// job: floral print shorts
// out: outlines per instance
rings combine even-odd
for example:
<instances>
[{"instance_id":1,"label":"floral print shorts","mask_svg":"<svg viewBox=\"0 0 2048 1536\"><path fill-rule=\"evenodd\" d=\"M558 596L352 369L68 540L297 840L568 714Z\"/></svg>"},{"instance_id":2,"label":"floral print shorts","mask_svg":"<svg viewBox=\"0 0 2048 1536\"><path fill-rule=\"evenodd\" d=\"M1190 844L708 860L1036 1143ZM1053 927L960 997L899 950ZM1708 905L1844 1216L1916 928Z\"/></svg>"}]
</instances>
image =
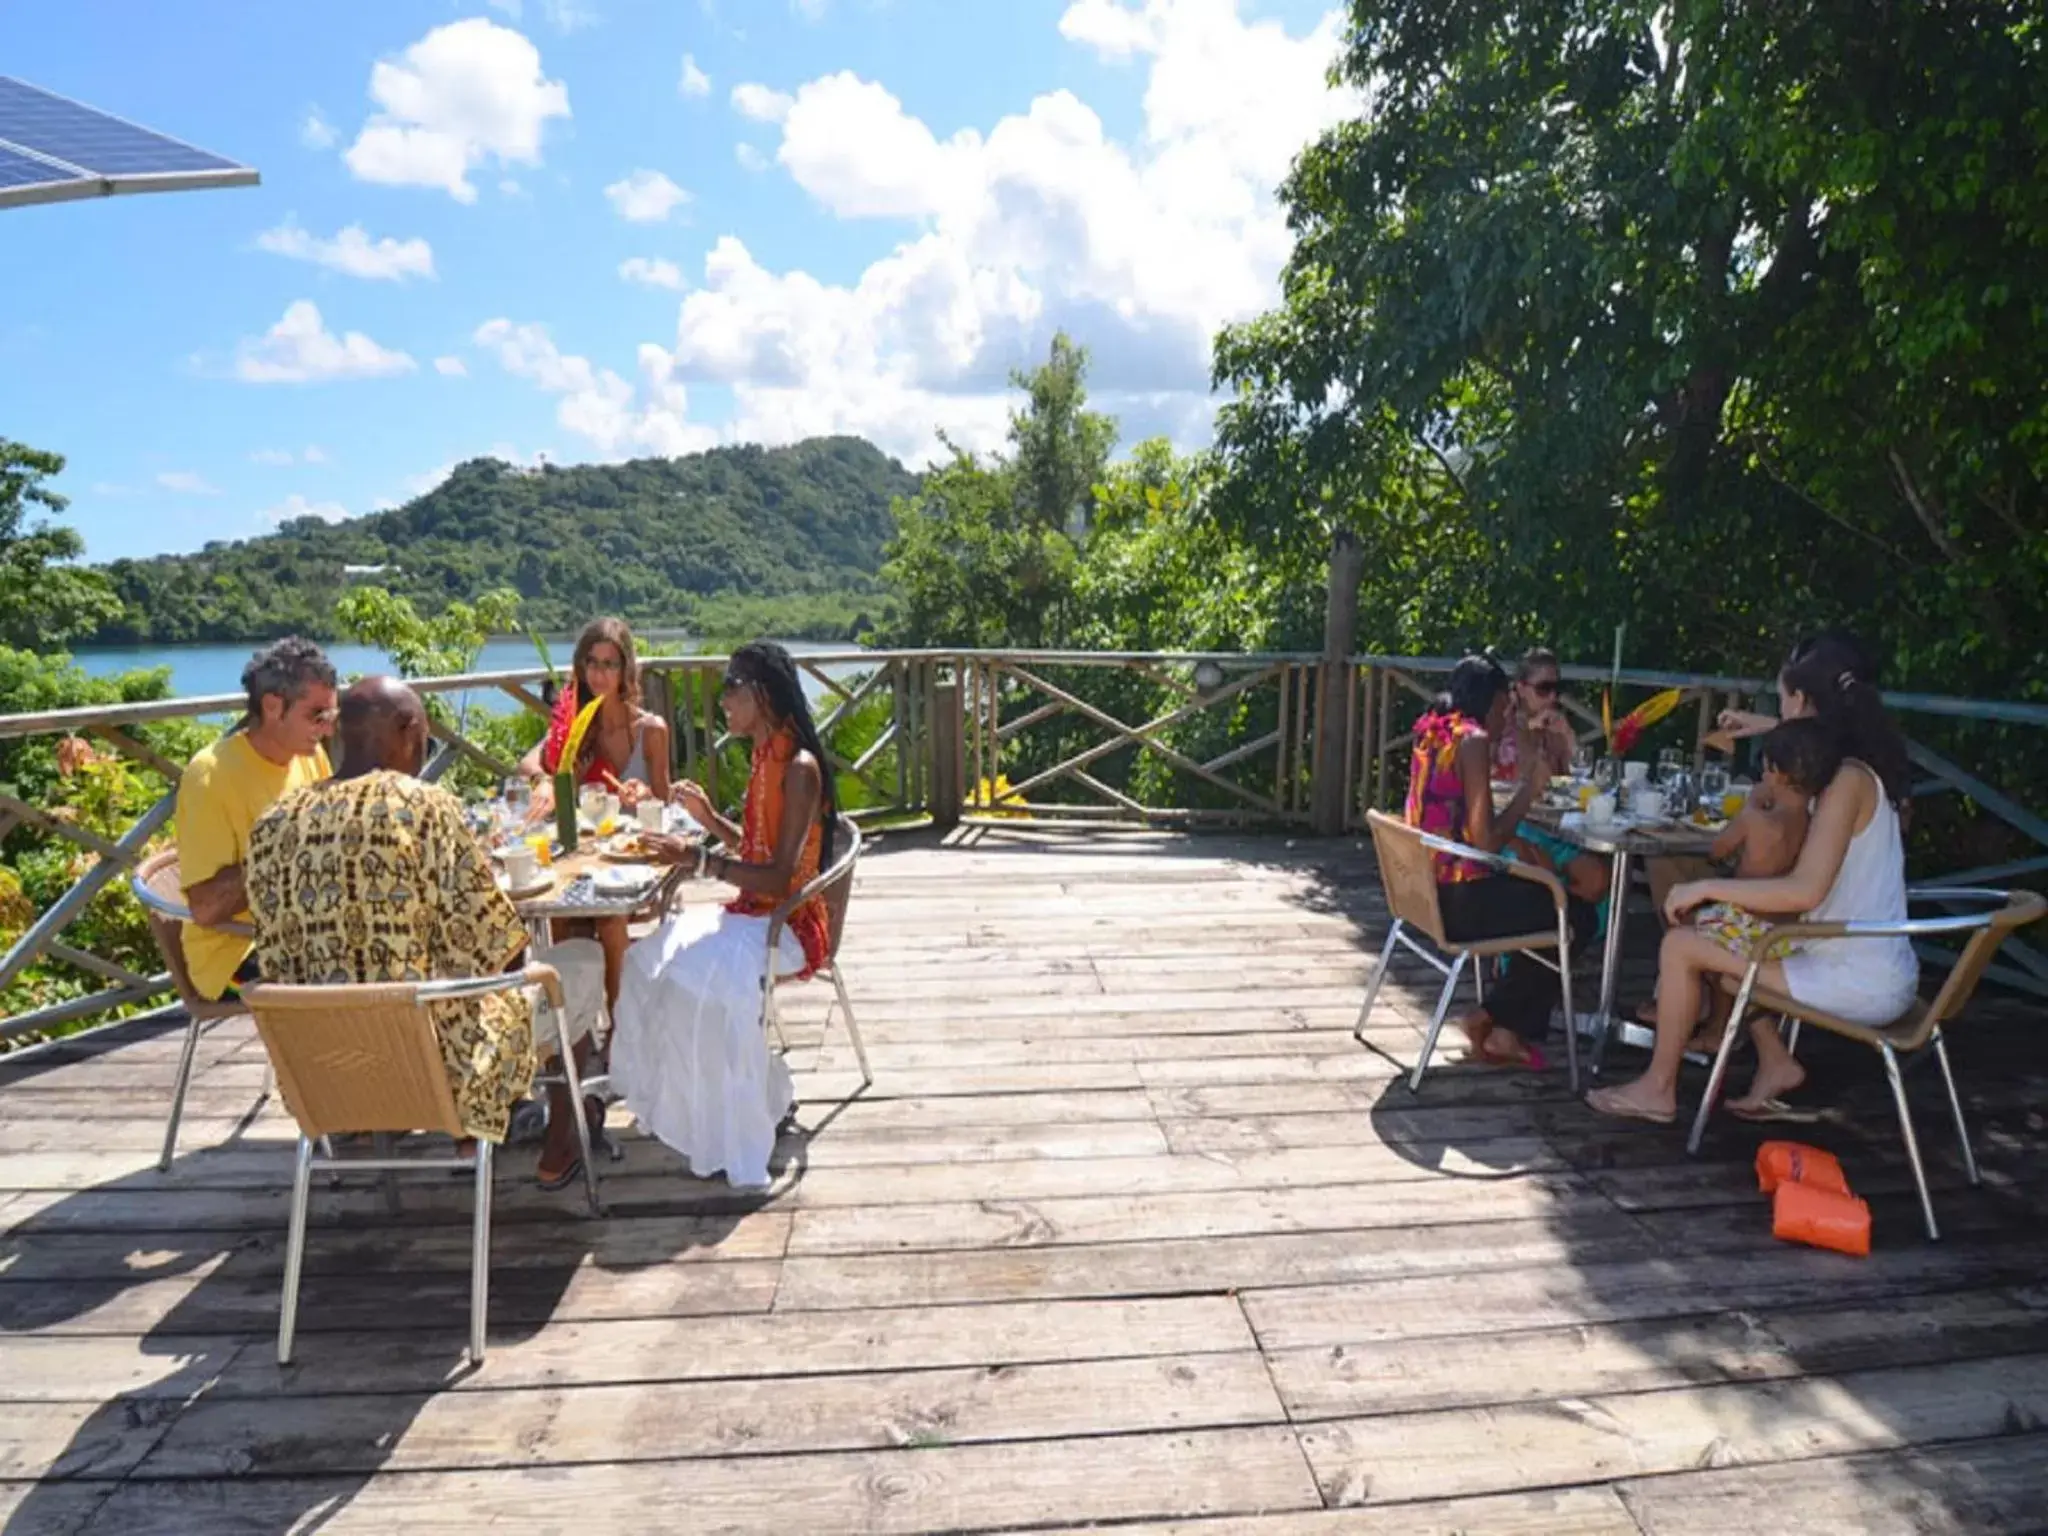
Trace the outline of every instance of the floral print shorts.
<instances>
[{"instance_id":1,"label":"floral print shorts","mask_svg":"<svg viewBox=\"0 0 2048 1536\"><path fill-rule=\"evenodd\" d=\"M1694 920L1695 929L1738 956L1748 958L1753 952L1755 944L1770 933L1774 926L1770 921L1731 903L1710 903L1699 909ZM1765 951L1764 958L1769 961L1781 961L1800 949L1797 940L1774 940Z\"/></svg>"}]
</instances>

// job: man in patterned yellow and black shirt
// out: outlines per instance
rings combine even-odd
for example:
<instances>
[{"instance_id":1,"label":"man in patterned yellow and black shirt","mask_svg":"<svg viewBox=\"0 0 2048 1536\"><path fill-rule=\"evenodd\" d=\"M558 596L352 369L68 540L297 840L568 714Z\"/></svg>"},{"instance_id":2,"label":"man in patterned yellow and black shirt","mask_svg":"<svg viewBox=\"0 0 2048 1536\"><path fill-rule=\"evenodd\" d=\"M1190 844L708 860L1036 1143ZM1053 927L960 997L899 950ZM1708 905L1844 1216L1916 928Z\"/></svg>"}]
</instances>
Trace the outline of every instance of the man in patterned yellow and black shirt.
<instances>
[{"instance_id":1,"label":"man in patterned yellow and black shirt","mask_svg":"<svg viewBox=\"0 0 2048 1536\"><path fill-rule=\"evenodd\" d=\"M477 976L504 971L521 961L527 933L452 793L418 779L427 751L428 721L417 694L393 678L368 678L350 687L339 710L340 767L332 780L293 791L260 819L249 836L248 887L260 971L266 981L293 984L379 983ZM432 1004L453 1095L467 1134L503 1141L512 1105L530 1090L536 1067L532 1000L523 989L479 999ZM574 1037L588 1034L603 1009L603 960L595 942L556 943L538 956L561 972ZM573 1136L566 1114L551 1117L549 1140L573 1158Z\"/></svg>"}]
</instances>

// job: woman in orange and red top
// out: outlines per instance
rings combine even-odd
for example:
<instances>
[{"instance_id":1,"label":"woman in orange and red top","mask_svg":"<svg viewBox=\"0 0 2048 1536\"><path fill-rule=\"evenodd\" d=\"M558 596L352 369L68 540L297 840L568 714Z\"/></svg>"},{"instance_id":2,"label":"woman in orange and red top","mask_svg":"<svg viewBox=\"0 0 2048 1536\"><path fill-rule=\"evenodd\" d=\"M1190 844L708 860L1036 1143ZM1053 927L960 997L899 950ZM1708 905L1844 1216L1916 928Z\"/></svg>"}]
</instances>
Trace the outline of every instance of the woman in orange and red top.
<instances>
[{"instance_id":1,"label":"woman in orange and red top","mask_svg":"<svg viewBox=\"0 0 2048 1536\"><path fill-rule=\"evenodd\" d=\"M1491 790L1493 739L1507 726L1509 680L1498 664L1486 657L1468 656L1452 671L1449 688L1417 722L1405 819L1421 830L1492 854L1505 850L1554 767L1540 747L1521 758L1518 787L1509 803L1496 813ZM1445 936L1464 943L1550 930L1556 911L1549 891L1533 882L1502 874L1477 861L1440 853L1433 855ZM1459 1021L1475 1058L1498 1064L1524 1064L1540 1069L1547 1065L1540 1047L1559 993L1556 975L1525 956L1510 959L1504 977L1487 992L1487 1004ZM1569 902L1571 932L1575 945L1594 931L1593 906L1574 897Z\"/></svg>"},{"instance_id":2,"label":"woman in orange and red top","mask_svg":"<svg viewBox=\"0 0 2048 1536\"><path fill-rule=\"evenodd\" d=\"M679 784L674 798L728 850L716 853L674 837L645 837L653 857L738 887L738 898L722 908L693 907L676 914L626 953L611 1048L611 1078L640 1124L680 1153L698 1177L722 1172L733 1186L765 1186L778 1128L795 1102L787 1064L771 1053L762 1027L762 981L770 913L832 861L837 805L832 773L790 655L779 645L758 641L733 653L720 699L729 730L752 744L752 767L740 822L722 817L695 783ZM778 937L774 960L779 976L808 976L830 958L830 935L822 899L812 898L790 916Z\"/></svg>"}]
</instances>

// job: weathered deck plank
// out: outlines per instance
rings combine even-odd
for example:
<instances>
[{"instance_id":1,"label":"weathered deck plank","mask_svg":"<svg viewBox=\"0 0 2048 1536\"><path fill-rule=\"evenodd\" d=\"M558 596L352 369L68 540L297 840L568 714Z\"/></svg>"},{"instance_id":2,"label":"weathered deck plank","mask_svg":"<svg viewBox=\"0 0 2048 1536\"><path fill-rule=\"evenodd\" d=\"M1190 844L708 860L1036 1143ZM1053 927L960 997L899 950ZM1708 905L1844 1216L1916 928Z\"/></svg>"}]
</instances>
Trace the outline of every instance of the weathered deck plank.
<instances>
[{"instance_id":1,"label":"weathered deck plank","mask_svg":"<svg viewBox=\"0 0 2048 1536\"><path fill-rule=\"evenodd\" d=\"M1359 1045L1350 1034L1384 921L1377 886L1356 844L1000 831L880 848L863 866L845 957L878 1081L857 1097L848 1040L816 988L789 995L804 1136L766 1197L691 1178L618 1115L629 1159L605 1169L611 1217L595 1223L529 1183L531 1151L508 1152L499 1188L489 1359L463 1364L469 1191L444 1177L409 1183L397 1218L367 1179L316 1193L297 1361L280 1369L273 1349L293 1125L263 1085L261 1044L231 1021L202 1039L177 1166L153 1168L178 1034L143 1022L0 1063L0 1523L14 1532L218 1531L665 1528L913 1532L1116 1525L1143 1536L1374 1536L1771 1530L2002 1530L2037 1524L2048 1465L2048 1241L2039 1234L2048 1064L2030 1033L1959 1030L1956 1047L1988 1187L1964 1185L1939 1102L1914 1081L1946 1241L1924 1242L1880 1084L1861 1057L1817 1057L1816 1081L1848 1114L1810 1137L1837 1150L1876 1211L1877 1249L1864 1261L1775 1244L1746 1163L1757 1134L1718 1124L1706 1158L1686 1159L1677 1133L1601 1123L1549 1077L1439 1069L1415 1096L1397 1076L1415 1057L1433 985L1426 967L1397 965Z\"/></svg>"}]
</instances>

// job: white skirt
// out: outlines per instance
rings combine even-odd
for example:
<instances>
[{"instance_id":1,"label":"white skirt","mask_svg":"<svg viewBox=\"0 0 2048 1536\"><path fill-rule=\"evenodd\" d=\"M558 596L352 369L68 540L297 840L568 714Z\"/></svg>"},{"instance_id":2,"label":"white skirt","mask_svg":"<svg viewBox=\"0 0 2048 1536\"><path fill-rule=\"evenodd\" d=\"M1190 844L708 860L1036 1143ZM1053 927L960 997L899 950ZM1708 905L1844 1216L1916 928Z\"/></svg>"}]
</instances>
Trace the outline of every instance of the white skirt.
<instances>
[{"instance_id":1,"label":"white skirt","mask_svg":"<svg viewBox=\"0 0 2048 1536\"><path fill-rule=\"evenodd\" d=\"M697 1177L723 1173L733 1186L760 1187L770 1183L769 1163L778 1128L795 1101L788 1066L770 1050L764 1027L761 984L768 920L707 907L680 913L629 948L624 958L610 1057L612 1083L641 1126L680 1154ZM778 974L797 974L805 965L801 945L785 927L778 940Z\"/></svg>"}]
</instances>

